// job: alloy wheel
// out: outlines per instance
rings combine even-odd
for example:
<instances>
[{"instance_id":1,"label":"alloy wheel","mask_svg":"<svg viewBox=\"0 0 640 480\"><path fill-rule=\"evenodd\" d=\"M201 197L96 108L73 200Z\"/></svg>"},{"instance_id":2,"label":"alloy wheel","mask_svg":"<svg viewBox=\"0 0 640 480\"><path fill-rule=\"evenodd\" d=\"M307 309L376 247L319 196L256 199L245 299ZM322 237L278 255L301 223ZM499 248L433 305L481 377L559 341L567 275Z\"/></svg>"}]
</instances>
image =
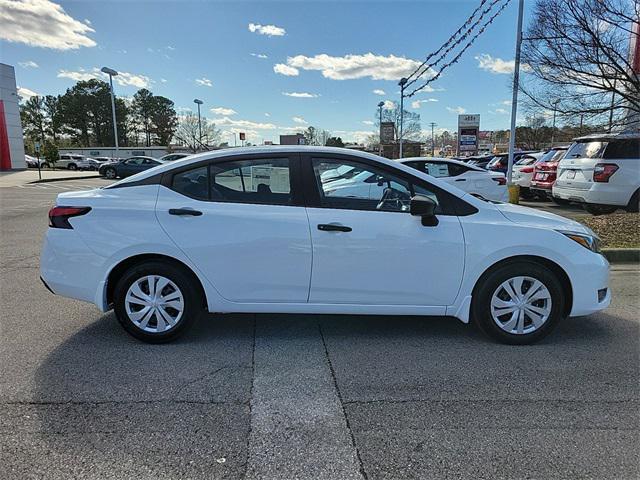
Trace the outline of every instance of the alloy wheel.
<instances>
[{"instance_id":1,"label":"alloy wheel","mask_svg":"<svg viewBox=\"0 0 640 480\"><path fill-rule=\"evenodd\" d=\"M170 330L180 322L184 311L184 297L177 285L169 279L159 275L149 275L140 278L133 282L127 291L125 299L125 310L132 323L138 328L149 333L161 333Z\"/></svg>"},{"instance_id":2,"label":"alloy wheel","mask_svg":"<svg viewBox=\"0 0 640 480\"><path fill-rule=\"evenodd\" d=\"M552 310L552 301L550 292L542 282L534 278L526 276L517 276L509 279L500 284L494 292L491 298L491 314L494 321L501 329L510 334L522 335L531 333L539 329L548 320Z\"/></svg>"}]
</instances>

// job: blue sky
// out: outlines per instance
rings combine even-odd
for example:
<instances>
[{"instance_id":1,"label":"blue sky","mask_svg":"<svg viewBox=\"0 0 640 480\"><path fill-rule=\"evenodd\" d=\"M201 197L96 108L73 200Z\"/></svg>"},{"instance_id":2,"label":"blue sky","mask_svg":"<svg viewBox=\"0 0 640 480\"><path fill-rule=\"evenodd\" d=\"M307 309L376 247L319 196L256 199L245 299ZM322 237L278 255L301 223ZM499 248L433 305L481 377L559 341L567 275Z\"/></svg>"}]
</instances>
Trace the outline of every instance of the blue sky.
<instances>
[{"instance_id":1,"label":"blue sky","mask_svg":"<svg viewBox=\"0 0 640 480\"><path fill-rule=\"evenodd\" d=\"M279 134L314 125L350 140L361 139L371 130L378 101L398 100L397 78L440 46L481 1L363 2L298 1L294 2L108 1L57 2L32 0L10 10L2 0L0 12L11 21L0 30L0 61L16 66L17 82L23 93L52 94L61 93L78 79L97 75L93 70L106 65L124 73L116 87L117 96L131 96L139 86L146 86L156 94L171 98L179 110L192 109L194 97L204 100L204 113L225 131L248 131L250 141L277 140ZM457 112L481 114L481 129L508 129L511 92L509 86L514 50L517 4L514 0L457 63L432 84L435 91L420 93L405 102L407 109L420 113L424 131L432 120L441 128L456 129ZM284 93L310 94L299 98ZM414 100L424 100L417 109Z\"/></svg>"}]
</instances>

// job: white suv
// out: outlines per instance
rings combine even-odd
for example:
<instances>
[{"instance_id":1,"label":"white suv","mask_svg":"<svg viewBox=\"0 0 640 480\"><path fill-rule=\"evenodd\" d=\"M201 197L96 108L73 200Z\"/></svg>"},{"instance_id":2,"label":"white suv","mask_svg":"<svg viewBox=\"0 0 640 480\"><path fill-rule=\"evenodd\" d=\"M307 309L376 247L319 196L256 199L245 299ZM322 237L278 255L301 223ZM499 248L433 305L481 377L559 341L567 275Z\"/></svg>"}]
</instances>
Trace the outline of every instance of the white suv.
<instances>
[{"instance_id":1,"label":"white suv","mask_svg":"<svg viewBox=\"0 0 640 480\"><path fill-rule=\"evenodd\" d=\"M640 184L640 133L621 133L592 135L576 139L558 166L558 177L552 191L555 198L583 203L587 211L594 214L612 213L619 208L624 208L630 212L638 212Z\"/></svg>"},{"instance_id":2,"label":"white suv","mask_svg":"<svg viewBox=\"0 0 640 480\"><path fill-rule=\"evenodd\" d=\"M58 168L66 168L70 170L77 170L80 166L84 164L85 158L83 155L79 155L61 154L58 161L54 164Z\"/></svg>"}]
</instances>

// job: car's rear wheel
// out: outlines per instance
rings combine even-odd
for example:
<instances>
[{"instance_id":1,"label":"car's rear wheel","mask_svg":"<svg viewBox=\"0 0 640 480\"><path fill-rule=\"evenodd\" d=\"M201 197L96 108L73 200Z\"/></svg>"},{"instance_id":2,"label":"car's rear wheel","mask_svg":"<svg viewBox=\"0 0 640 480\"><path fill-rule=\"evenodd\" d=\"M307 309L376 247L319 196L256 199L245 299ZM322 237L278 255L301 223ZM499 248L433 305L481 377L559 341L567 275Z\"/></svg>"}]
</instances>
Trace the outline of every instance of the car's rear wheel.
<instances>
[{"instance_id":1,"label":"car's rear wheel","mask_svg":"<svg viewBox=\"0 0 640 480\"><path fill-rule=\"evenodd\" d=\"M117 173L115 169L110 167L104 170L104 176L108 179L114 179L117 177Z\"/></svg>"},{"instance_id":2,"label":"car's rear wheel","mask_svg":"<svg viewBox=\"0 0 640 480\"><path fill-rule=\"evenodd\" d=\"M570 201L568 200L553 196L552 197L552 201L558 205L569 205L570 203Z\"/></svg>"},{"instance_id":3,"label":"car's rear wheel","mask_svg":"<svg viewBox=\"0 0 640 480\"><path fill-rule=\"evenodd\" d=\"M136 338L149 343L161 343L173 340L184 333L194 322L202 309L202 300L199 289L194 288L194 280L189 272L176 266L158 261L146 261L131 268L125 272L117 283L114 292L114 308L117 318L126 331Z\"/></svg>"},{"instance_id":4,"label":"car's rear wheel","mask_svg":"<svg viewBox=\"0 0 640 480\"><path fill-rule=\"evenodd\" d=\"M74 171L78 169L77 165L73 163L72 163L67 166L68 170L74 170Z\"/></svg>"},{"instance_id":5,"label":"car's rear wheel","mask_svg":"<svg viewBox=\"0 0 640 480\"><path fill-rule=\"evenodd\" d=\"M588 212L594 215L610 214L615 212L619 207L615 206L599 204L590 204L586 203L588 204L584 204L584 209Z\"/></svg>"},{"instance_id":6,"label":"car's rear wheel","mask_svg":"<svg viewBox=\"0 0 640 480\"><path fill-rule=\"evenodd\" d=\"M550 333L563 317L565 298L561 283L553 272L544 266L533 262L519 261L502 265L481 278L473 295L472 310L473 319L486 334L501 342L511 344L529 344L540 340Z\"/></svg>"}]
</instances>

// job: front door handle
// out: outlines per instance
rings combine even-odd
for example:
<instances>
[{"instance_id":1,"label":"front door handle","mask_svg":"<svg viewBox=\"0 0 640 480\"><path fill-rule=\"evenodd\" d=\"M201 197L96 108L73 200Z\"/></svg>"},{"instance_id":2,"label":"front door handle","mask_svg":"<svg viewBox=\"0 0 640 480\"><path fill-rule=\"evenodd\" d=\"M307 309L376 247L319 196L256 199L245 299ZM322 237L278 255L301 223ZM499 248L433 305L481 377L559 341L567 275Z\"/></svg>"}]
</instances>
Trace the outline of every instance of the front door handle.
<instances>
[{"instance_id":1,"label":"front door handle","mask_svg":"<svg viewBox=\"0 0 640 480\"><path fill-rule=\"evenodd\" d=\"M353 228L339 224L335 224L331 223L333 224L318 224L317 226L318 230L323 231L330 231L347 232L351 232Z\"/></svg>"},{"instance_id":2,"label":"front door handle","mask_svg":"<svg viewBox=\"0 0 640 480\"><path fill-rule=\"evenodd\" d=\"M459 182L466 181L466 179L457 179L454 181Z\"/></svg>"},{"instance_id":3,"label":"front door handle","mask_svg":"<svg viewBox=\"0 0 640 480\"><path fill-rule=\"evenodd\" d=\"M186 208L178 208L176 209L169 209L168 213L171 215L184 216L201 216L202 212L197 210Z\"/></svg>"}]
</instances>

